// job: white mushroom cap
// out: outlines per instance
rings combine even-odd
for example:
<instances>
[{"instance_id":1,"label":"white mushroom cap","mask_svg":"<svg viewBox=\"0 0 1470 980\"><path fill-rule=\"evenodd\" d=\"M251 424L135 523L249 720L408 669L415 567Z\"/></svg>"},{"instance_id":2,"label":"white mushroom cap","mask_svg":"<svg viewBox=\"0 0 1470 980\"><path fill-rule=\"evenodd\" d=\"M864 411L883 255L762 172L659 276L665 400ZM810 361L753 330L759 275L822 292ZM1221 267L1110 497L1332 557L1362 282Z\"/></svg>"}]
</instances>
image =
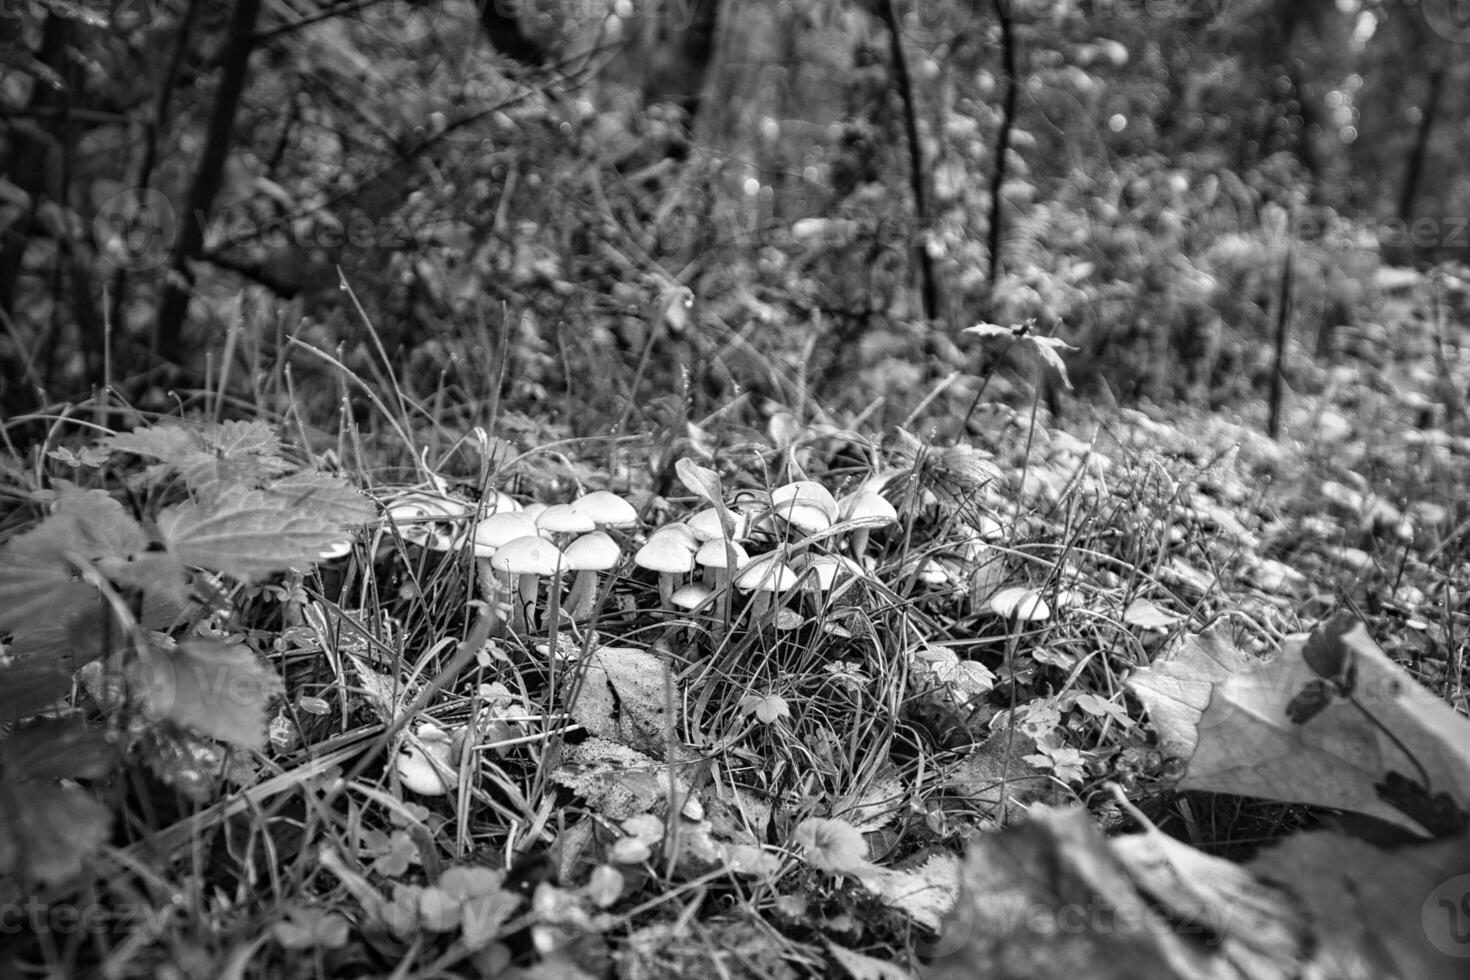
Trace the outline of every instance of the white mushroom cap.
<instances>
[{"instance_id":1,"label":"white mushroom cap","mask_svg":"<svg viewBox=\"0 0 1470 980\"><path fill-rule=\"evenodd\" d=\"M499 571L514 575L549 576L557 574L562 565L562 553L552 542L533 534L512 539L500 546L490 558L491 566Z\"/></svg>"},{"instance_id":2,"label":"white mushroom cap","mask_svg":"<svg viewBox=\"0 0 1470 980\"><path fill-rule=\"evenodd\" d=\"M818 506L797 501L793 501L782 505L776 510L777 515L802 534L814 534L832 527L833 519L825 510Z\"/></svg>"},{"instance_id":3,"label":"white mushroom cap","mask_svg":"<svg viewBox=\"0 0 1470 980\"><path fill-rule=\"evenodd\" d=\"M618 561L621 551L616 541L604 532L595 531L580 536L567 545L563 553L563 568L567 570L580 571L584 570L601 571L612 568Z\"/></svg>"},{"instance_id":4,"label":"white mushroom cap","mask_svg":"<svg viewBox=\"0 0 1470 980\"><path fill-rule=\"evenodd\" d=\"M774 489L771 493L771 502L774 510L780 515L784 517L790 505L795 504L815 507L826 515L829 525L836 520L839 512L837 502L830 492L820 483L810 480L799 480Z\"/></svg>"},{"instance_id":5,"label":"white mushroom cap","mask_svg":"<svg viewBox=\"0 0 1470 980\"><path fill-rule=\"evenodd\" d=\"M570 506L592 518L595 524L601 527L628 527L637 523L637 511L629 502L620 496L609 491L602 490L587 493L573 501Z\"/></svg>"},{"instance_id":6,"label":"white mushroom cap","mask_svg":"<svg viewBox=\"0 0 1470 980\"><path fill-rule=\"evenodd\" d=\"M865 578L865 572L858 564L845 556L827 554L809 555L804 563L804 571L811 570L804 580L807 588L823 592L830 591L840 578Z\"/></svg>"},{"instance_id":7,"label":"white mushroom cap","mask_svg":"<svg viewBox=\"0 0 1470 980\"><path fill-rule=\"evenodd\" d=\"M590 515L567 504L560 504L547 507L536 516L535 523L540 529L553 534L582 534L594 531L597 525Z\"/></svg>"},{"instance_id":8,"label":"white mushroom cap","mask_svg":"<svg viewBox=\"0 0 1470 980\"><path fill-rule=\"evenodd\" d=\"M476 555L480 557L487 557L496 549L515 538L538 534L534 519L523 511L507 511L492 514L480 520L475 527L473 539Z\"/></svg>"},{"instance_id":9,"label":"white mushroom cap","mask_svg":"<svg viewBox=\"0 0 1470 980\"><path fill-rule=\"evenodd\" d=\"M404 541L440 550L451 550L454 544L450 536L444 534L435 526L437 522L465 518L472 515L473 511L468 504L461 504L448 498L417 492L405 495L394 501L386 509L385 516L398 527L399 533Z\"/></svg>"},{"instance_id":10,"label":"white mushroom cap","mask_svg":"<svg viewBox=\"0 0 1470 980\"><path fill-rule=\"evenodd\" d=\"M729 542L729 552L726 551L726 541L716 538L704 542L695 554L695 561L700 567L737 570L745 566L750 560L749 555L741 544L733 540ZM729 564L732 557L734 561L733 567Z\"/></svg>"},{"instance_id":11,"label":"white mushroom cap","mask_svg":"<svg viewBox=\"0 0 1470 980\"><path fill-rule=\"evenodd\" d=\"M902 573L904 577L916 574L919 581L931 586L942 586L948 584L951 580L951 576L943 564L933 558L922 557L912 559L903 566Z\"/></svg>"},{"instance_id":12,"label":"white mushroom cap","mask_svg":"<svg viewBox=\"0 0 1470 980\"><path fill-rule=\"evenodd\" d=\"M697 583L692 583L684 585L673 591L671 598L672 605L687 610L693 610L709 600L713 593L707 586Z\"/></svg>"},{"instance_id":13,"label":"white mushroom cap","mask_svg":"<svg viewBox=\"0 0 1470 980\"><path fill-rule=\"evenodd\" d=\"M635 563L641 567L665 574L684 574L693 569L696 548L691 535L687 538L675 531L670 526L654 532L634 556ZM689 533L686 527L684 533Z\"/></svg>"},{"instance_id":14,"label":"white mushroom cap","mask_svg":"<svg viewBox=\"0 0 1470 980\"><path fill-rule=\"evenodd\" d=\"M722 540L727 536L721 526L720 512L712 507L698 511L684 521L699 541ZM750 536L751 520L749 513L735 510L729 510L728 538L735 541L744 541Z\"/></svg>"},{"instance_id":15,"label":"white mushroom cap","mask_svg":"<svg viewBox=\"0 0 1470 980\"><path fill-rule=\"evenodd\" d=\"M735 578L736 587L747 592L755 590L774 592L783 592L793 587L798 580L797 575L782 558L780 554L775 552L752 559Z\"/></svg>"},{"instance_id":16,"label":"white mushroom cap","mask_svg":"<svg viewBox=\"0 0 1470 980\"><path fill-rule=\"evenodd\" d=\"M481 504L481 509L484 514L518 511L522 509L521 504L504 492L497 490L490 490L485 494Z\"/></svg>"},{"instance_id":17,"label":"white mushroom cap","mask_svg":"<svg viewBox=\"0 0 1470 980\"><path fill-rule=\"evenodd\" d=\"M887 526L897 523L898 518L896 510L890 502L880 494L869 490L860 490L841 498L840 507L840 516L844 521L849 520L874 527Z\"/></svg>"},{"instance_id":18,"label":"white mushroom cap","mask_svg":"<svg viewBox=\"0 0 1470 980\"><path fill-rule=\"evenodd\" d=\"M400 780L405 787L421 796L443 795L458 784L458 775L452 764L452 737L430 721L420 724L416 734L419 743L405 740L395 760L395 766Z\"/></svg>"}]
</instances>

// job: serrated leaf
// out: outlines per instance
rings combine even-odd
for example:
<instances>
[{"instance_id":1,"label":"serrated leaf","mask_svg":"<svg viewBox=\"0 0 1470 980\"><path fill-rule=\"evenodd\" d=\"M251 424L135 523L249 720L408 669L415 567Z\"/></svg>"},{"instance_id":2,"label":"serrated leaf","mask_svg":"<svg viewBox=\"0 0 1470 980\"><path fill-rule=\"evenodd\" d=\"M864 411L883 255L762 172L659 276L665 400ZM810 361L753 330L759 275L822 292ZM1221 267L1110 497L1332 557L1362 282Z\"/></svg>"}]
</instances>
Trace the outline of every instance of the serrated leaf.
<instances>
[{"instance_id":1,"label":"serrated leaf","mask_svg":"<svg viewBox=\"0 0 1470 980\"><path fill-rule=\"evenodd\" d=\"M201 441L218 455L227 459L239 459L246 456L279 458L282 443L270 426L262 422L253 420L249 421L233 420L202 430Z\"/></svg>"},{"instance_id":2,"label":"serrated leaf","mask_svg":"<svg viewBox=\"0 0 1470 980\"><path fill-rule=\"evenodd\" d=\"M168 545L182 563L226 574L247 581L291 568L306 569L342 542L345 532L334 516L304 502L307 498L293 498L271 491L234 486L223 490L212 502L193 501L168 508L159 516L158 527Z\"/></svg>"},{"instance_id":3,"label":"serrated leaf","mask_svg":"<svg viewBox=\"0 0 1470 980\"><path fill-rule=\"evenodd\" d=\"M64 778L99 778L111 772L118 758L118 750L105 729L86 725L80 717L40 718L16 727L0 746L6 777L21 780L46 780Z\"/></svg>"},{"instance_id":4,"label":"serrated leaf","mask_svg":"<svg viewBox=\"0 0 1470 980\"><path fill-rule=\"evenodd\" d=\"M258 486L284 471L288 465L279 455L280 442L269 427L259 422L228 422L191 429L175 424L165 424L114 435L99 442L105 447L158 459L178 472L189 486L202 496L210 497L221 490L237 486Z\"/></svg>"},{"instance_id":5,"label":"serrated leaf","mask_svg":"<svg viewBox=\"0 0 1470 980\"><path fill-rule=\"evenodd\" d=\"M267 733L267 705L283 690L280 678L241 644L210 640L189 640L167 650L154 645L144 651L136 668L136 679L146 692L149 715L154 718L165 718L194 731L244 748L263 749Z\"/></svg>"},{"instance_id":6,"label":"serrated leaf","mask_svg":"<svg viewBox=\"0 0 1470 980\"><path fill-rule=\"evenodd\" d=\"M194 431L177 425L160 425L136 429L130 432L113 434L98 441L100 447L116 452L131 453L155 459L174 465L193 458L203 450L201 443Z\"/></svg>"},{"instance_id":7,"label":"serrated leaf","mask_svg":"<svg viewBox=\"0 0 1470 980\"><path fill-rule=\"evenodd\" d=\"M80 873L84 859L96 851L110 836L111 812L84 790L43 781L20 782L8 780L0 781L0 875L12 873L45 883L59 883Z\"/></svg>"},{"instance_id":8,"label":"serrated leaf","mask_svg":"<svg viewBox=\"0 0 1470 980\"><path fill-rule=\"evenodd\" d=\"M58 497L52 514L31 530L15 537L0 552L0 631L32 628L63 614L97 592L82 581L78 562L123 561L147 547L147 539L139 526L117 501L99 491L65 490Z\"/></svg>"},{"instance_id":9,"label":"serrated leaf","mask_svg":"<svg viewBox=\"0 0 1470 980\"><path fill-rule=\"evenodd\" d=\"M375 520L378 516L375 504L365 495L337 476L311 471L301 471L276 480L264 488L269 496L279 500L284 507L294 512L310 513L332 523L338 530Z\"/></svg>"}]
</instances>

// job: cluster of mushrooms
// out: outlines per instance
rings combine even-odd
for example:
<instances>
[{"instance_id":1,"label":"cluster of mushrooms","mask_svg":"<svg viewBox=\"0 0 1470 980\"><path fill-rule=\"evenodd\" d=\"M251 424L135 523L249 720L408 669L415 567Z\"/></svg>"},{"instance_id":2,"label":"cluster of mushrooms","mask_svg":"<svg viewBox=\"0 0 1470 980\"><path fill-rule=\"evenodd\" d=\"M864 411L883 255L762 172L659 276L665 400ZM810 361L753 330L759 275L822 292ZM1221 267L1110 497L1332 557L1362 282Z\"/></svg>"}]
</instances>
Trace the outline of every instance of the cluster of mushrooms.
<instances>
[{"instance_id":1,"label":"cluster of mushrooms","mask_svg":"<svg viewBox=\"0 0 1470 980\"><path fill-rule=\"evenodd\" d=\"M710 611L717 628L730 622L732 591L747 594L751 623L779 612L786 596L799 592L821 599L843 579L870 575L871 563L866 554L871 530L897 523L896 509L877 491L878 480L839 500L816 481L798 480L765 493L738 499L728 506L712 506L648 532L632 553L633 564L656 573L661 609L691 613ZM555 603L560 618L584 622L593 612L600 586L599 575L613 571L624 558L622 540L638 544L638 513L626 499L608 491L592 491L564 504L522 504L497 490L478 506L423 492L403 495L387 507L387 524L405 542L435 551L471 551L477 563L482 594L512 630L523 636L548 623L537 621L544 582L547 610ZM458 782L453 752L454 735L425 720L399 747L396 768L403 786L421 795L443 795ZM563 594L560 580L569 574L573 581Z\"/></svg>"},{"instance_id":2,"label":"cluster of mushrooms","mask_svg":"<svg viewBox=\"0 0 1470 980\"><path fill-rule=\"evenodd\" d=\"M826 593L842 577L867 575L865 556L870 530L897 523L895 508L877 490L864 487L838 500L817 481L798 480L720 508L709 507L651 531L632 554L634 564L657 574L660 607L673 611L715 610L720 621L727 622L732 589L750 595L749 614L754 622L794 589ZM564 504L522 504L498 491L477 507L426 494L407 494L388 507L387 515L404 541L439 551L471 549L479 568L482 593L518 634L537 629L543 581L547 583L547 607L556 602L562 618L580 621L590 616L599 590L599 576L616 568L625 554L618 538L636 541L637 511L625 498L608 491L592 491ZM836 544L818 552L809 547L819 541ZM560 580L572 574L571 586L562 595ZM753 557L747 547L763 550Z\"/></svg>"}]
</instances>

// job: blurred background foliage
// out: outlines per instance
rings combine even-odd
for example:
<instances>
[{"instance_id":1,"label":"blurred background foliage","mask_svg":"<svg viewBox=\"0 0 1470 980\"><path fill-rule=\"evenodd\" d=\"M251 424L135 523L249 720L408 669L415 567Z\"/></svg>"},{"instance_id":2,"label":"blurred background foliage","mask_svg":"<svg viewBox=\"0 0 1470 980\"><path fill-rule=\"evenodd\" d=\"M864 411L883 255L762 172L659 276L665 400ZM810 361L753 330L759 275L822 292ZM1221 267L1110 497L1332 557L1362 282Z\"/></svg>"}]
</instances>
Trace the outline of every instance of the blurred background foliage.
<instances>
[{"instance_id":1,"label":"blurred background foliage","mask_svg":"<svg viewBox=\"0 0 1470 980\"><path fill-rule=\"evenodd\" d=\"M963 415L988 355L956 341L973 322L1035 323L1079 348L1068 360L1079 388L1123 401L1185 399L1213 406L1259 399L1268 381L1275 324L1288 321L1287 381L1312 386L1322 365L1391 342L1377 323L1379 267L1464 259L1470 241L1464 83L1470 30L1445 2L1393 0L916 0L27 0L0 12L0 401L8 414L29 411L110 383L144 406L230 367L232 384L274 392L312 419L329 418L346 395L311 346L366 374L391 366L408 396L434 400L443 420L473 422L491 403L592 436L619 419L646 428L724 411L760 422L768 404L897 422L950 373L967 372L936 404Z\"/></svg>"}]
</instances>

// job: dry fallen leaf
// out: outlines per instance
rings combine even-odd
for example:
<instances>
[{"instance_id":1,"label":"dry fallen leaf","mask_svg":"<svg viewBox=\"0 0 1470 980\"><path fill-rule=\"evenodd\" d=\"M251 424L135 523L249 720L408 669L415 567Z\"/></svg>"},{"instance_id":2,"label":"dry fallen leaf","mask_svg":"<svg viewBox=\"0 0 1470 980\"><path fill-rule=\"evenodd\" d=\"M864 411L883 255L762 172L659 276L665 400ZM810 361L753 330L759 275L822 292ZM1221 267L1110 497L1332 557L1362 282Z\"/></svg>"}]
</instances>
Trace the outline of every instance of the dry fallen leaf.
<instances>
[{"instance_id":1,"label":"dry fallen leaf","mask_svg":"<svg viewBox=\"0 0 1470 980\"><path fill-rule=\"evenodd\" d=\"M1024 978L1068 980L1171 980L1272 980L1298 977L1312 946L1291 894L1225 861L1197 852L1154 831L1110 841L1096 828L1085 810L1038 806L1024 824L978 838L968 851L961 870L959 899L946 919L934 951L930 980L956 980Z\"/></svg>"},{"instance_id":2,"label":"dry fallen leaf","mask_svg":"<svg viewBox=\"0 0 1470 980\"><path fill-rule=\"evenodd\" d=\"M1342 980L1376 980L1393 976L1418 980L1458 980L1470 973L1470 840L1464 837L1387 851L1352 837L1326 831L1300 834L1257 856L1247 867L1257 875L1288 883L1303 905L1317 940L1313 963L1315 975Z\"/></svg>"},{"instance_id":3,"label":"dry fallen leaf","mask_svg":"<svg viewBox=\"0 0 1470 980\"><path fill-rule=\"evenodd\" d=\"M1258 663L1229 648L1219 636L1190 638L1178 658L1136 673L1130 684L1149 709L1166 752L1189 761L1182 788L1252 796L1347 810L1388 821L1416 833L1439 837L1463 827L1470 776L1470 723L1413 680L1378 648L1361 624L1352 621L1325 628L1316 635L1288 637L1278 658Z\"/></svg>"}]
</instances>

